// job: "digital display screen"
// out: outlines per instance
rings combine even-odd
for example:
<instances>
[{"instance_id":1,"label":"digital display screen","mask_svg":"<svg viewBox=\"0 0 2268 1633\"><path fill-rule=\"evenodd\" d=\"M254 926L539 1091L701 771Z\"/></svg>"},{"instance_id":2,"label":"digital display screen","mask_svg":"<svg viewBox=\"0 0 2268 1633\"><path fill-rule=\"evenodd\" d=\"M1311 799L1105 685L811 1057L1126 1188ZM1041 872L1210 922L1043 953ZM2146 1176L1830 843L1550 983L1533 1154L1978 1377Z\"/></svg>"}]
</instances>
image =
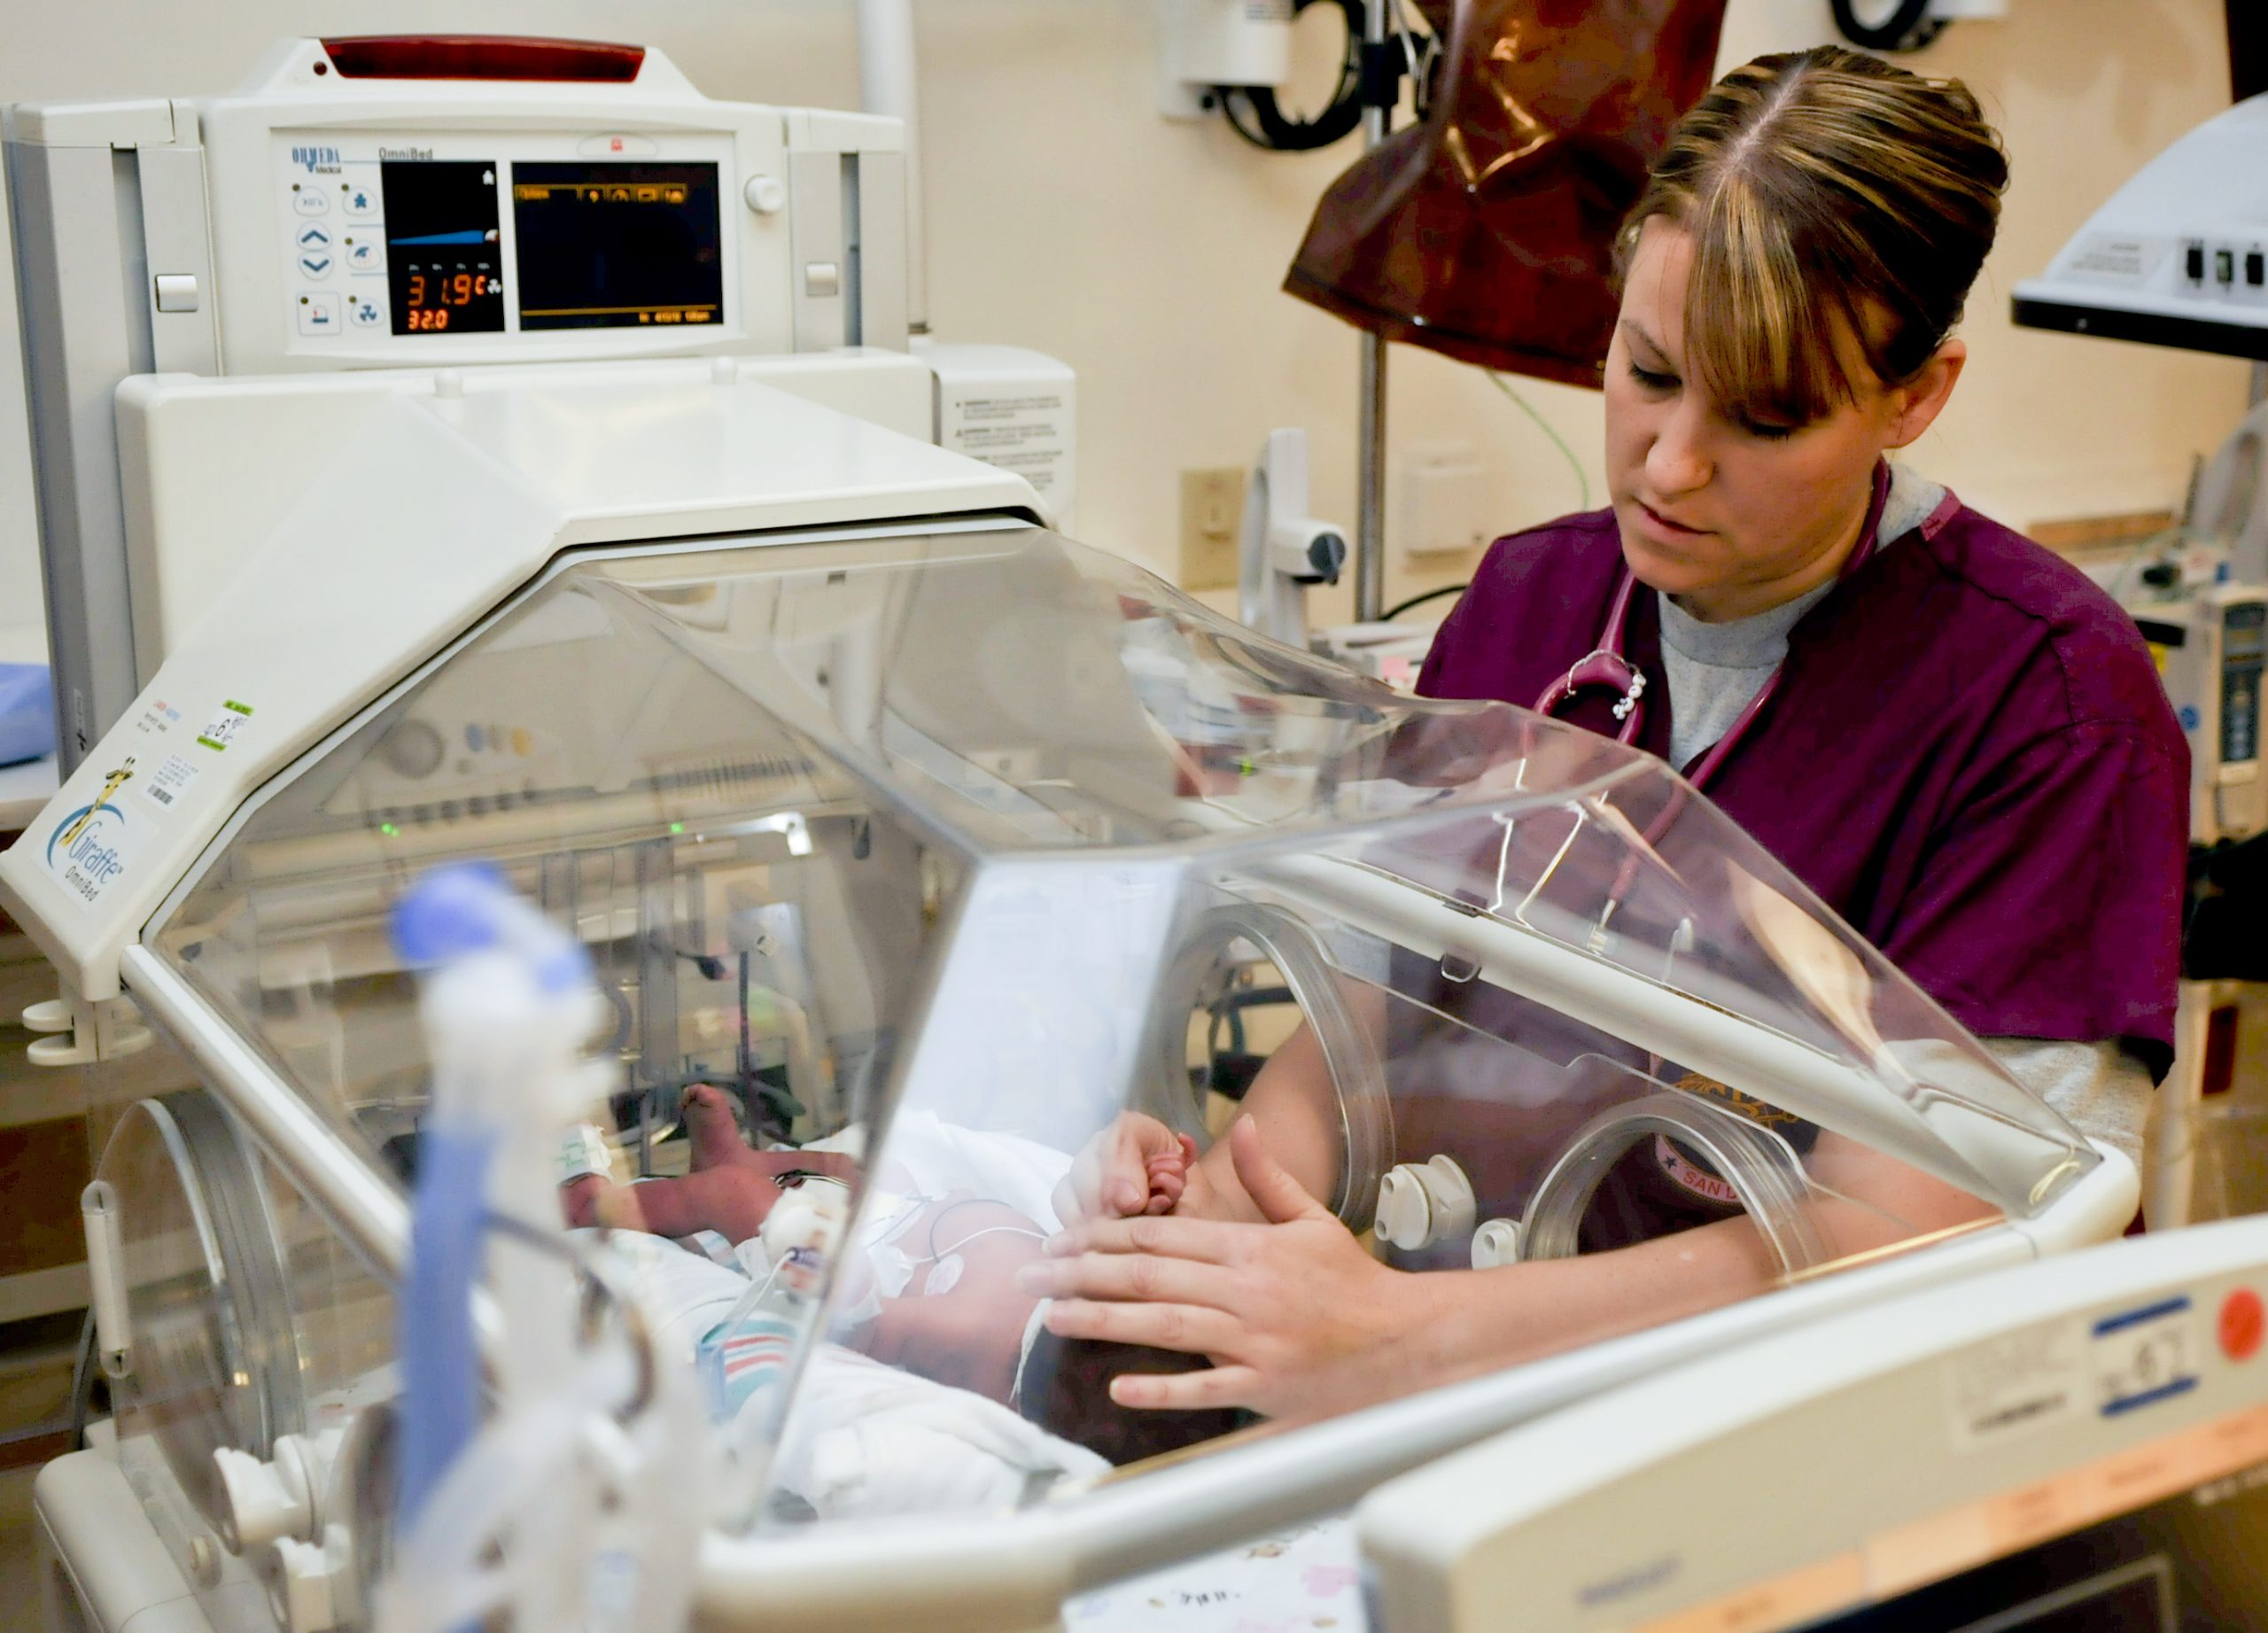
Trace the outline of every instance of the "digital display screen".
<instances>
[{"instance_id":1,"label":"digital display screen","mask_svg":"<svg viewBox=\"0 0 2268 1633\"><path fill-rule=\"evenodd\" d=\"M590 163L519 163L513 172L516 268L522 330L721 323L723 291L718 167L714 163L603 161Z\"/></svg>"},{"instance_id":2,"label":"digital display screen","mask_svg":"<svg viewBox=\"0 0 2268 1633\"><path fill-rule=\"evenodd\" d=\"M392 334L499 332L504 329L497 166L490 161L384 161L380 166Z\"/></svg>"}]
</instances>

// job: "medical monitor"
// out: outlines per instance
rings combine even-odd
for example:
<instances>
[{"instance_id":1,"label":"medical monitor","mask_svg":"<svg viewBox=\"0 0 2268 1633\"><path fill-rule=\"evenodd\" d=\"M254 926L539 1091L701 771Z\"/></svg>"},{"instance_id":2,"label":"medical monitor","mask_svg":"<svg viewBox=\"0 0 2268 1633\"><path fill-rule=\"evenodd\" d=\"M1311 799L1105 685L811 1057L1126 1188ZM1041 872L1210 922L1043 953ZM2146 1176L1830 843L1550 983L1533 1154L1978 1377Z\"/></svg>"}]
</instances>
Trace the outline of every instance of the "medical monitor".
<instances>
[{"instance_id":1,"label":"medical monitor","mask_svg":"<svg viewBox=\"0 0 2268 1633\"><path fill-rule=\"evenodd\" d=\"M715 324L721 321L723 292L716 164L598 163L522 164L515 171L512 193L517 239L518 308L522 330Z\"/></svg>"},{"instance_id":2,"label":"medical monitor","mask_svg":"<svg viewBox=\"0 0 2268 1633\"><path fill-rule=\"evenodd\" d=\"M1378 1630L1502 1626L1501 1607L1518 1602L1522 1629L1666 1633L2188 1633L2268 1625L2268 1360L2262 1357L2268 1222L2254 1219L2139 1239L1931 1291L1728 1353L1611 1394L1379 1489L1363 1506L1360 1524Z\"/></svg>"}]
</instances>

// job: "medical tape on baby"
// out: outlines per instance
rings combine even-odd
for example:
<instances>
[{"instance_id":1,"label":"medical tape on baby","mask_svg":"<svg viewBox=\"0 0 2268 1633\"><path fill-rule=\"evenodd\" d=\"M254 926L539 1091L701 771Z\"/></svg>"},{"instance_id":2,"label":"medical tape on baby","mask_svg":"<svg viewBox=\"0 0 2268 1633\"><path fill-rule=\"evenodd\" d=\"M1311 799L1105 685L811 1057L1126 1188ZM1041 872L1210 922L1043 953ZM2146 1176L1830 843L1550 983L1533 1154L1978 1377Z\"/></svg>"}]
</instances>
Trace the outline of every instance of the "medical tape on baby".
<instances>
[{"instance_id":1,"label":"medical tape on baby","mask_svg":"<svg viewBox=\"0 0 2268 1633\"><path fill-rule=\"evenodd\" d=\"M1024 1381L1030 1355L1044 1327L1045 1316L1054 1300L1042 1298L1034 1307L1021 1334L1017 1365L1007 1399L1008 1407L1020 1411Z\"/></svg>"},{"instance_id":2,"label":"medical tape on baby","mask_svg":"<svg viewBox=\"0 0 2268 1633\"><path fill-rule=\"evenodd\" d=\"M611 1155L604 1135L594 1124L578 1124L565 1132L557 1156L557 1182L563 1185L588 1174L611 1179L614 1176Z\"/></svg>"}]
</instances>

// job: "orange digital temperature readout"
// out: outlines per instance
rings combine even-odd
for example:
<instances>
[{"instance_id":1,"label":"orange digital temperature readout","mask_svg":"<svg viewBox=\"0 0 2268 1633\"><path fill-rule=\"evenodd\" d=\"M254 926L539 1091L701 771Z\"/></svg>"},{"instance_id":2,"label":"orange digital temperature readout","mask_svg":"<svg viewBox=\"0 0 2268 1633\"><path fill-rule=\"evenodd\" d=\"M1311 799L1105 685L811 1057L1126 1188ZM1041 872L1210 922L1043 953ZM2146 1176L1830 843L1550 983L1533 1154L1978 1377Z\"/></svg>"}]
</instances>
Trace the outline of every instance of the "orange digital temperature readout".
<instances>
[{"instance_id":1,"label":"orange digital temperature readout","mask_svg":"<svg viewBox=\"0 0 2268 1633\"><path fill-rule=\"evenodd\" d=\"M486 271L408 272L402 300L407 332L447 330L457 322L465 308L493 301L500 292L497 279Z\"/></svg>"},{"instance_id":2,"label":"orange digital temperature readout","mask_svg":"<svg viewBox=\"0 0 2268 1633\"><path fill-rule=\"evenodd\" d=\"M499 222L499 164L494 160L382 159L381 187L392 327L393 334L498 333L505 328Z\"/></svg>"}]
</instances>

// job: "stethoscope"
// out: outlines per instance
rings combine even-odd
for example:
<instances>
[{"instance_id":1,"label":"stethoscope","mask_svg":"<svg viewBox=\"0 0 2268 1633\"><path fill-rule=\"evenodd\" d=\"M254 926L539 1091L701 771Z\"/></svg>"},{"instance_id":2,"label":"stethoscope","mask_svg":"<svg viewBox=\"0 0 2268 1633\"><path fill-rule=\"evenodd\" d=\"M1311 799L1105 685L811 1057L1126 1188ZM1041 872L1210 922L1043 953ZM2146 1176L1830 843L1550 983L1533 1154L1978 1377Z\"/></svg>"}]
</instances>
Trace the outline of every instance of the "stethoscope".
<instances>
[{"instance_id":1,"label":"stethoscope","mask_svg":"<svg viewBox=\"0 0 2268 1633\"><path fill-rule=\"evenodd\" d=\"M1613 693L1612 717L1618 723L1615 739L1625 746L1635 743L1643 726L1643 704L1648 676L1627 657L1627 623L1638 582L1626 563L1596 645L1542 692L1533 708L1538 713L1552 717L1585 693ZM1780 686L1785 667L1784 658L1729 727L1686 774L1687 782L1697 789L1709 779L1769 704ZM1888 482L1887 466L1879 469L1861 540L1843 564L1837 581L1856 572L1875 552Z\"/></svg>"}]
</instances>

